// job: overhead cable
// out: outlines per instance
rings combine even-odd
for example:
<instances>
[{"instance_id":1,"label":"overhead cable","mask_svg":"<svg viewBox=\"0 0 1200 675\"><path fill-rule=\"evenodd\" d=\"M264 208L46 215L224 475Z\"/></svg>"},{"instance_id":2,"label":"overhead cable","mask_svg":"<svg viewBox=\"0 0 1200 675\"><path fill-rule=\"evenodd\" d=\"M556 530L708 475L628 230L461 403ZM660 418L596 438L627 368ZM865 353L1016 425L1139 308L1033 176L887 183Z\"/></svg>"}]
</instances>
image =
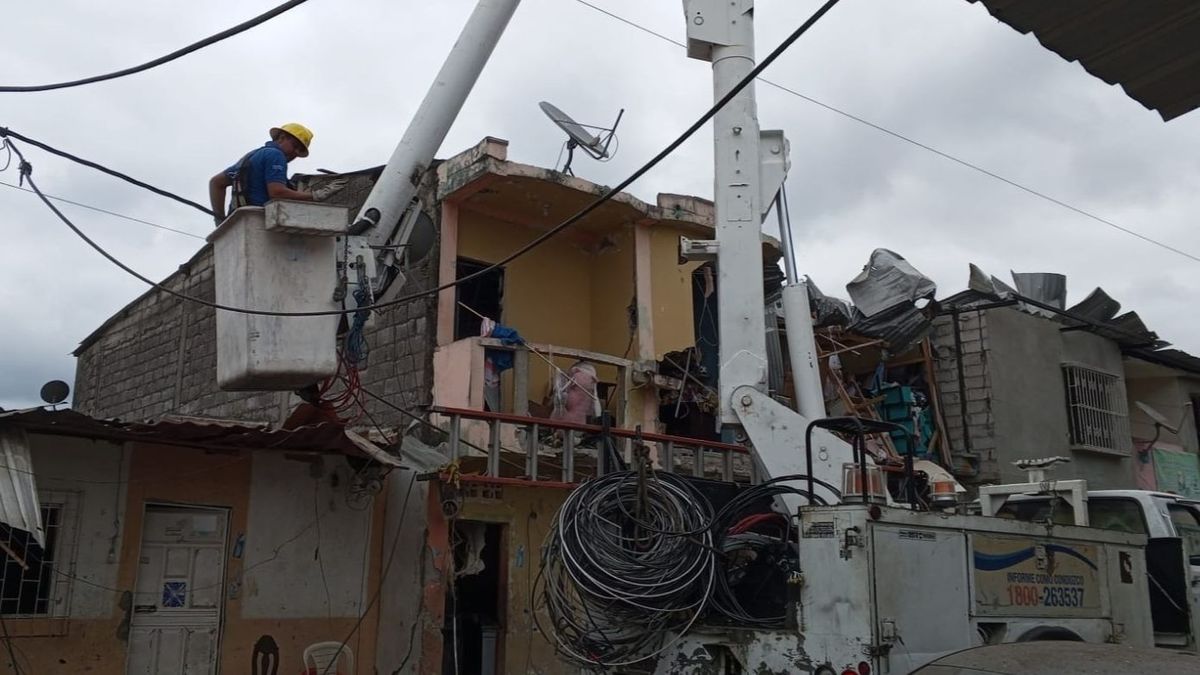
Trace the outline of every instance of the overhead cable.
<instances>
[{"instance_id":1,"label":"overhead cable","mask_svg":"<svg viewBox=\"0 0 1200 675\"><path fill-rule=\"evenodd\" d=\"M93 241L45 197L27 171L23 175L52 212L78 236L104 257L131 276L157 289L186 301L224 311L261 316L319 316L344 315L366 310L372 311L402 304L447 290L489 274L533 250L580 220L624 190L667 157L694 134L743 89L751 83L840 0L827 0L812 16L794 31L741 80L678 137L650 160L617 185L594 199L573 215L502 259L473 273L433 288L364 307L302 312L288 312L236 307L215 303L176 291L153 281L129 267ZM20 151L10 143L25 167L29 166Z\"/></svg>"},{"instance_id":2,"label":"overhead cable","mask_svg":"<svg viewBox=\"0 0 1200 675\"><path fill-rule=\"evenodd\" d=\"M120 179L164 197L171 199L201 211L210 216L214 215L212 210L200 204L168 191L154 186L132 177L99 164L53 147L12 130L6 127L0 127L0 138L12 137L30 144L52 154L56 155Z\"/></svg>"},{"instance_id":3,"label":"overhead cable","mask_svg":"<svg viewBox=\"0 0 1200 675\"><path fill-rule=\"evenodd\" d=\"M927 151L1032 195L1112 228L1194 261L1200 262L1200 257L1121 225L983 167L842 109L765 78L758 78L760 82L861 124ZM580 4L659 39L680 47L686 47L685 44L605 9L584 0L574 0Z\"/></svg>"},{"instance_id":4,"label":"overhead cable","mask_svg":"<svg viewBox=\"0 0 1200 675\"><path fill-rule=\"evenodd\" d=\"M205 237L193 233L152 222L84 203L53 195L46 195L49 199L79 207L159 229L198 239L203 241ZM35 191L0 180L0 186L3 186L36 195Z\"/></svg>"},{"instance_id":5,"label":"overhead cable","mask_svg":"<svg viewBox=\"0 0 1200 675\"><path fill-rule=\"evenodd\" d=\"M249 20L160 57L136 66L104 74L81 79L50 84L32 85L0 86L0 93L38 92L69 88L118 78L142 72L164 64L246 31L306 2L308 0L290 0L274 8Z\"/></svg>"}]
</instances>

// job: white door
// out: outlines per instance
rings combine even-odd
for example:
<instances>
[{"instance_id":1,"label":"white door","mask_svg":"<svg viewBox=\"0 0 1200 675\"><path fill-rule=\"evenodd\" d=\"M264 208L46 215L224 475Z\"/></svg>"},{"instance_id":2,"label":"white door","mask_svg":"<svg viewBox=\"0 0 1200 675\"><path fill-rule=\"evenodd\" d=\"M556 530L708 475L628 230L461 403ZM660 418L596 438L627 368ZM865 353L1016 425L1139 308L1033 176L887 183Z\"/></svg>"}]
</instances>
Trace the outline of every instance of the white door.
<instances>
[{"instance_id":1,"label":"white door","mask_svg":"<svg viewBox=\"0 0 1200 675\"><path fill-rule=\"evenodd\" d=\"M216 673L217 648L221 619L227 522L227 511L220 509L159 505L146 505L130 635L126 675L210 675Z\"/></svg>"}]
</instances>

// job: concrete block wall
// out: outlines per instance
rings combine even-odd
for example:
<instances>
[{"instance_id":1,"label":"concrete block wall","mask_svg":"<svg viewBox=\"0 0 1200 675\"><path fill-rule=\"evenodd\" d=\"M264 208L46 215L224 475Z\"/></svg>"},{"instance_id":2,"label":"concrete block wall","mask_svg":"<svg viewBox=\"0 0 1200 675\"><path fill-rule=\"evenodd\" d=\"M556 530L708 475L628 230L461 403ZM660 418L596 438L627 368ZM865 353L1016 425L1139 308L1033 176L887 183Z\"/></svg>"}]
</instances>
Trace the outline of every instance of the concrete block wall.
<instances>
[{"instance_id":1,"label":"concrete block wall","mask_svg":"<svg viewBox=\"0 0 1200 675\"><path fill-rule=\"evenodd\" d=\"M95 417L145 420L175 414L259 422L281 423L300 400L289 392L225 392L216 385L216 310L152 290L127 306L93 334L77 351L74 408ZM379 311L366 336L371 349L361 380L365 388L408 410L428 405L432 400L432 359L436 326L436 296L428 296ZM162 284L170 289L213 302L215 295L212 247L207 245ZM436 248L410 270L401 297L436 286L438 253ZM411 418L366 395L363 400L374 422L364 415L358 428L404 426ZM349 185L334 203L354 207L363 202L375 178L370 174L353 175ZM428 183L421 190L427 196L433 188ZM323 178L309 177L309 187Z\"/></svg>"},{"instance_id":2,"label":"concrete block wall","mask_svg":"<svg viewBox=\"0 0 1200 675\"><path fill-rule=\"evenodd\" d=\"M954 462L954 471L961 479L973 484L996 480L999 476L996 459L997 437L992 405L992 384L987 314L970 311L957 315L944 315L934 319L931 337L936 384ZM955 348L954 321L959 323L961 353ZM959 374L960 361L963 377L960 385Z\"/></svg>"},{"instance_id":3,"label":"concrete block wall","mask_svg":"<svg viewBox=\"0 0 1200 675\"><path fill-rule=\"evenodd\" d=\"M433 352L436 344L437 296L432 294L381 310L376 317L374 327L368 330L366 336L370 349L366 365L361 374L361 382L364 389L385 399L394 405L418 413L433 402ZM438 256L436 250L411 268L409 278L400 292L400 297L426 291L436 286ZM370 417L364 417L358 426L373 426L372 419L385 428L407 426L413 418L367 394L363 399Z\"/></svg>"},{"instance_id":4,"label":"concrete block wall","mask_svg":"<svg viewBox=\"0 0 1200 675\"><path fill-rule=\"evenodd\" d=\"M140 420L157 418L169 413L260 421L276 421L281 413L281 394L274 392L223 392L216 387L216 344L215 310L173 297L163 291L153 290L126 306L77 350L74 408L95 417ZM212 249L207 245L163 283L166 288L212 302L215 298Z\"/></svg>"}]
</instances>

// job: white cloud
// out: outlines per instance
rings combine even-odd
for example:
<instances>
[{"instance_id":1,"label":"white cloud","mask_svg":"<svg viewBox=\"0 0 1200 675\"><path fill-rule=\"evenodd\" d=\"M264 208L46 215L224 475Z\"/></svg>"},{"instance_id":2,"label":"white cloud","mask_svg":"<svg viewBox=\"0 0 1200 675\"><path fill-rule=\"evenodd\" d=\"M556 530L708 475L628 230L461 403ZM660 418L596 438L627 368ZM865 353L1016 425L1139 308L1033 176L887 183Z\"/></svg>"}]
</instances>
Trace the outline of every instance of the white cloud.
<instances>
[{"instance_id":1,"label":"white cloud","mask_svg":"<svg viewBox=\"0 0 1200 675\"><path fill-rule=\"evenodd\" d=\"M1194 214L1200 211L1200 112L1166 123L1123 94L994 20L980 6L956 0L857 0L840 4L766 73L771 79L1185 250L1200 252ZM264 140L267 127L295 119L316 131L312 157L293 163L293 171L356 169L385 162L475 2L366 0L350 3L313 0L254 30L147 73L70 90L37 94L3 94L2 125L206 203L206 179ZM764 127L786 129L794 150L789 189L803 267L826 292L839 293L876 246L894 248L937 280L944 295L964 287L968 261L1001 276L1008 270L1064 272L1073 301L1100 284L1169 341L1200 354L1197 322L1185 305L1196 264L785 93L759 85L759 113ZM545 166L555 161L563 139L535 106L548 99L584 122L604 124L624 106L619 155L604 165L577 158L575 169L580 176L612 186L665 145L711 103L709 64L686 59L684 51L568 0L525 0L439 154L446 157L489 135L510 139L510 159ZM73 379L70 352L80 339L144 289L83 245L29 195L0 186L0 220L7 242L0 250L0 307L9 321L0 338L0 407L33 404L45 379ZM147 60L270 8L277 0L201 3L63 0L9 7L6 38L0 49L7 85L80 78ZM207 216L27 147L40 187L51 193L201 234L210 231ZM99 241L151 278L162 278L195 252L197 240L75 208L63 208ZM704 130L630 190L647 201L658 191L711 193L711 131ZM765 54L819 5L813 0L758 0L758 53ZM591 0L597 4L681 41L685 34L678 0ZM0 180L16 182L11 168Z\"/></svg>"}]
</instances>

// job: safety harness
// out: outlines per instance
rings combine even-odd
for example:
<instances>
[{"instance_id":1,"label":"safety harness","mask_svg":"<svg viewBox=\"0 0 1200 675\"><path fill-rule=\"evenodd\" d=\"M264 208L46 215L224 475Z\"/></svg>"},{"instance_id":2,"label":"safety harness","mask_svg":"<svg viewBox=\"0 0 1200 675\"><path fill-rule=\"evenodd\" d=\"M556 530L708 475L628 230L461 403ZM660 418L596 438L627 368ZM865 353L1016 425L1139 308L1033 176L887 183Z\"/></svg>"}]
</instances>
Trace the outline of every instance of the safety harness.
<instances>
[{"instance_id":1,"label":"safety harness","mask_svg":"<svg viewBox=\"0 0 1200 675\"><path fill-rule=\"evenodd\" d=\"M234 210L249 205L248 194L248 181L251 161L250 160L251 156L262 148L257 148L247 153L239 162L238 168L234 177L232 187L232 204Z\"/></svg>"}]
</instances>

